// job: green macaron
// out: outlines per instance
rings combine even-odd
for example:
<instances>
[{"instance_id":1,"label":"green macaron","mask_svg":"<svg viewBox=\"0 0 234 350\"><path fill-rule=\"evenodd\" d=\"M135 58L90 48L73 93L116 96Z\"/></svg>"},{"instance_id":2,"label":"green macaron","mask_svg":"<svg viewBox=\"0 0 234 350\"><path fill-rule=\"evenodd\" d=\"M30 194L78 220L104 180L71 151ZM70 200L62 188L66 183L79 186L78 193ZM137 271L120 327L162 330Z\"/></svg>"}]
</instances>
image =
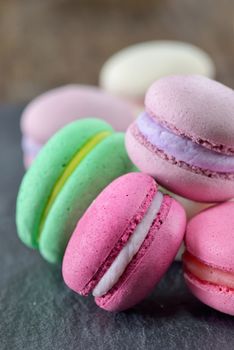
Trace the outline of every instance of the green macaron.
<instances>
[{"instance_id":1,"label":"green macaron","mask_svg":"<svg viewBox=\"0 0 234 350\"><path fill-rule=\"evenodd\" d=\"M127 155L124 145L124 134L115 132L106 122L98 119L84 119L72 123L66 126L54 135L43 148L34 162L23 178L19 191L16 208L16 221L19 237L27 246L38 249L44 258L50 262L56 263L61 261L70 236L83 213L100 192L114 179L128 172L133 171L134 167Z\"/></svg>"}]
</instances>

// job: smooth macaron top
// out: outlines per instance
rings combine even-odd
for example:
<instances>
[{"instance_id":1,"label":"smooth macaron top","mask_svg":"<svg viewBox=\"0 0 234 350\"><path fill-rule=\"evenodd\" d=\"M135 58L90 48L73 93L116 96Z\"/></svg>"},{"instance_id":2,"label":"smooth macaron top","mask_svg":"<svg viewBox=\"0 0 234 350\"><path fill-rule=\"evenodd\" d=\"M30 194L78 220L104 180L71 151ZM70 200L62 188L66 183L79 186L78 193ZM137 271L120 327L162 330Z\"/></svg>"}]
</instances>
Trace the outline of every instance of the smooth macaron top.
<instances>
[{"instance_id":1,"label":"smooth macaron top","mask_svg":"<svg viewBox=\"0 0 234 350\"><path fill-rule=\"evenodd\" d=\"M147 113L151 116L174 132L181 135L186 136L195 142L203 146L225 154L234 154L234 121L233 117L234 105L234 90L218 82L202 76L196 75L177 75L163 78L157 81L149 88L145 98L145 108Z\"/></svg>"},{"instance_id":2,"label":"smooth macaron top","mask_svg":"<svg viewBox=\"0 0 234 350\"><path fill-rule=\"evenodd\" d=\"M26 107L22 115L21 123L21 127L23 134L37 142L43 144L57 131L65 125L80 118L89 117L93 117L102 118L113 126L116 131L124 131L135 118L135 105L116 96L110 94L96 87L83 85L74 85L76 84L59 87L46 92L32 100Z\"/></svg>"},{"instance_id":3,"label":"smooth macaron top","mask_svg":"<svg viewBox=\"0 0 234 350\"><path fill-rule=\"evenodd\" d=\"M210 77L214 77L215 73L215 67L213 62L206 52L195 46L185 42L166 40L154 40L135 44L125 48L116 53L107 60L103 66L100 73L100 85L107 90L120 95L136 100L143 101L145 93L149 86L156 80L164 76L175 74L201 74Z\"/></svg>"},{"instance_id":4,"label":"smooth macaron top","mask_svg":"<svg viewBox=\"0 0 234 350\"><path fill-rule=\"evenodd\" d=\"M210 208L203 211L190 220L187 226L185 240L187 251L194 256L206 264L215 267L233 272L234 272L234 258L233 260L234 252L234 202L227 202Z\"/></svg>"},{"instance_id":5,"label":"smooth macaron top","mask_svg":"<svg viewBox=\"0 0 234 350\"><path fill-rule=\"evenodd\" d=\"M87 289L88 284L94 279L97 272L102 265L107 263L107 259L111 252L115 255L114 249L117 255L123 245L128 239L130 234L141 220L151 203L152 199L157 192L157 185L151 177L145 174L139 173L129 173L128 175L122 176L111 183L97 198L87 210L79 222L68 244L63 262L63 275L70 287L82 294L87 294L90 290Z\"/></svg>"}]
</instances>

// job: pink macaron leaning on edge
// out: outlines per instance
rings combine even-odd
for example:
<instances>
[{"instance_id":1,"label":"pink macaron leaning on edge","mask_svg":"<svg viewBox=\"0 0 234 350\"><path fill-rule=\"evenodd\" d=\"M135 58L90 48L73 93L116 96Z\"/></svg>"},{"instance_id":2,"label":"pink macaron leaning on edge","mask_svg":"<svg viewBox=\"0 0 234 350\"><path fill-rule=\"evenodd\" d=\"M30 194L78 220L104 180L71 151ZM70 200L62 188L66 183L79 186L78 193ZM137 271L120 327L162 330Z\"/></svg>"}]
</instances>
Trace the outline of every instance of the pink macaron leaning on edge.
<instances>
[{"instance_id":1,"label":"pink macaron leaning on edge","mask_svg":"<svg viewBox=\"0 0 234 350\"><path fill-rule=\"evenodd\" d=\"M73 290L82 295L93 294L97 305L109 311L121 311L133 306L147 296L169 267L180 247L184 234L186 222L186 218L184 210L180 204L169 196L161 194L154 179L148 175L141 173L130 173L117 179L104 189L87 210L79 222L69 242L64 256L62 270L65 283Z\"/></svg>"},{"instance_id":2,"label":"pink macaron leaning on edge","mask_svg":"<svg viewBox=\"0 0 234 350\"><path fill-rule=\"evenodd\" d=\"M234 202L226 202L212 207L203 211L189 221L186 231L185 242L186 246L186 250L183 256L184 273L185 281L193 294L204 303L222 312L232 315L234 315L234 222Z\"/></svg>"},{"instance_id":3,"label":"pink macaron leaning on edge","mask_svg":"<svg viewBox=\"0 0 234 350\"><path fill-rule=\"evenodd\" d=\"M25 167L29 167L37 155L41 148L56 132L67 124L79 119L87 117L95 117L106 120L117 131L125 131L129 125L135 118L137 107L132 103L104 91L98 87L74 84L56 88L46 92L32 100L26 107L22 114L21 123L21 128L23 136L22 143Z\"/></svg>"},{"instance_id":4,"label":"pink macaron leaning on edge","mask_svg":"<svg viewBox=\"0 0 234 350\"><path fill-rule=\"evenodd\" d=\"M153 176L160 184L178 195L200 202L217 202L226 200L234 197L234 121L233 117L234 103L234 91L220 83L202 76L191 75L185 76L180 75L162 78L154 83L149 89L145 98L145 110L128 129L126 136L126 145L130 158L140 170Z\"/></svg>"}]
</instances>

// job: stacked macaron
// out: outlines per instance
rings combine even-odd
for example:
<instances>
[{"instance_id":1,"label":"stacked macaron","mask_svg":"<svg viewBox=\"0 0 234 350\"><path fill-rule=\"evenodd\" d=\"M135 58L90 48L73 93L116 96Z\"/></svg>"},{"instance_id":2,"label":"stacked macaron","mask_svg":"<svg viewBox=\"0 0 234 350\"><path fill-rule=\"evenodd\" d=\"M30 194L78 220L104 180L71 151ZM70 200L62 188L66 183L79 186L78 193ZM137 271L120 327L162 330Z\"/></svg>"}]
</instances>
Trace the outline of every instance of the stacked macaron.
<instances>
[{"instance_id":1,"label":"stacked macaron","mask_svg":"<svg viewBox=\"0 0 234 350\"><path fill-rule=\"evenodd\" d=\"M79 222L68 244L63 262L63 276L66 283L69 287L82 295L92 293L97 304L104 309L111 311L121 311L134 305L147 296L169 267L175 256L181 244L184 234L186 219L184 210L180 204L169 196L162 194L153 178L148 175L140 173L130 173L115 180L101 193L88 209Z\"/></svg>"},{"instance_id":2,"label":"stacked macaron","mask_svg":"<svg viewBox=\"0 0 234 350\"><path fill-rule=\"evenodd\" d=\"M145 100L145 110L128 129L126 136L126 147L131 159L141 171L148 173L157 179L159 183L175 193L194 200L204 202L215 202L227 200L234 197L234 125L232 116L234 105L234 91L220 83L201 76L171 76L156 81L148 90Z\"/></svg>"},{"instance_id":3,"label":"stacked macaron","mask_svg":"<svg viewBox=\"0 0 234 350\"><path fill-rule=\"evenodd\" d=\"M72 232L77 222L90 204L95 199L99 192L107 186L115 178L132 170L133 166L128 157L124 145L124 133L115 133L110 125L100 119L84 119L72 123L60 130L49 140L25 175L21 184L17 200L16 217L18 233L22 241L30 247L39 249L44 258L51 262L58 262L62 260L65 248Z\"/></svg>"},{"instance_id":4,"label":"stacked macaron","mask_svg":"<svg viewBox=\"0 0 234 350\"><path fill-rule=\"evenodd\" d=\"M104 120L111 125L117 131L125 131L128 126L135 118L136 110L136 106L132 103L111 94L93 86L77 85L67 85L49 91L37 97L28 104L23 112L21 120L21 128L23 136L22 141L22 145L24 156L24 162L26 169L30 166L44 144L60 129L67 124L79 119L87 117L96 117Z\"/></svg>"}]
</instances>

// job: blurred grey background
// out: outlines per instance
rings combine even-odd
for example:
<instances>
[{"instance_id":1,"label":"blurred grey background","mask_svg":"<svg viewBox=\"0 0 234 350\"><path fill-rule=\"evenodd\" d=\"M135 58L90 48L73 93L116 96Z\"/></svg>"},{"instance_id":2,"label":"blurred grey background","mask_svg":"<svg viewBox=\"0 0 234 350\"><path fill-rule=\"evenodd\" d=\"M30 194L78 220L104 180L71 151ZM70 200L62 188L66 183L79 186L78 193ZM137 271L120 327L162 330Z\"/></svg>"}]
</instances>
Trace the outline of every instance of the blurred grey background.
<instances>
[{"instance_id":1,"label":"blurred grey background","mask_svg":"<svg viewBox=\"0 0 234 350\"><path fill-rule=\"evenodd\" d=\"M155 39L176 39L190 42L206 50L213 58L217 67L217 79L234 88L234 0L228 0L109 0L0 0L0 102L5 103L24 101L29 99L47 89L70 82L97 84L99 71L105 60L112 54L122 48L137 42Z\"/></svg>"}]
</instances>

